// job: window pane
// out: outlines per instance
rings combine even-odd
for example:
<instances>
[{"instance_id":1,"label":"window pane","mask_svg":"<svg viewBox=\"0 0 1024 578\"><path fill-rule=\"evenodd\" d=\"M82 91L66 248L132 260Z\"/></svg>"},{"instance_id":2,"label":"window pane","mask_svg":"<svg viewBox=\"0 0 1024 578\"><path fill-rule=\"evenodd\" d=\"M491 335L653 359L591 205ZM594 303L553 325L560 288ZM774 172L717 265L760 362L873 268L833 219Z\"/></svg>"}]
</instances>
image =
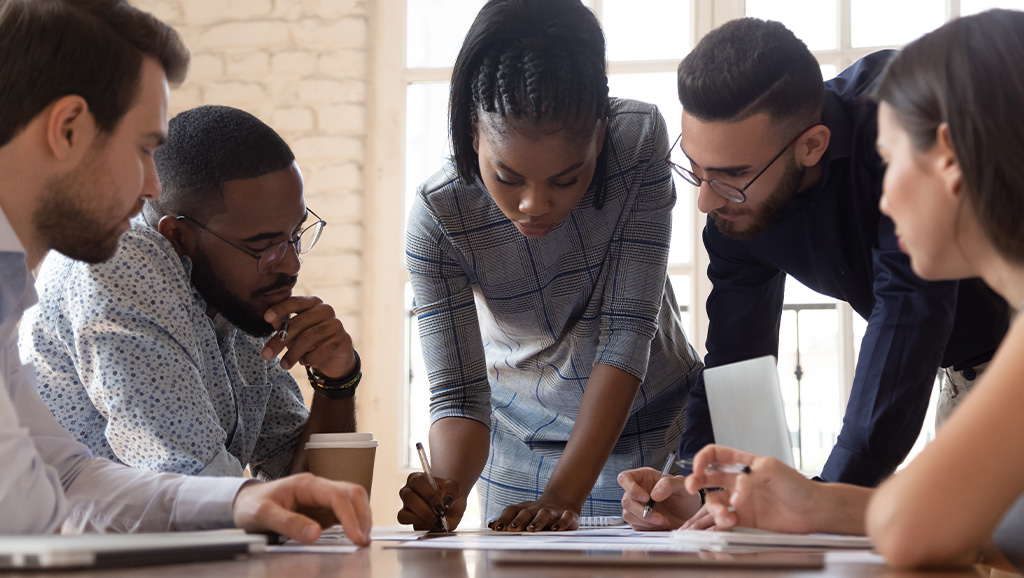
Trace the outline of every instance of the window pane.
<instances>
[{"instance_id":1,"label":"window pane","mask_svg":"<svg viewBox=\"0 0 1024 578\"><path fill-rule=\"evenodd\" d=\"M784 310L780 330L779 371L787 419L793 440L795 461L799 470L819 473L836 441L841 425L840 401L841 391L838 369L838 315L834 309L821 310L805 309Z\"/></svg>"},{"instance_id":2,"label":"window pane","mask_svg":"<svg viewBox=\"0 0 1024 578\"><path fill-rule=\"evenodd\" d=\"M608 60L681 60L693 43L692 38L691 2L687 0L603 0L601 18L606 38Z\"/></svg>"},{"instance_id":3,"label":"window pane","mask_svg":"<svg viewBox=\"0 0 1024 578\"><path fill-rule=\"evenodd\" d=\"M798 37L805 42L811 51L833 50L837 48L837 23L836 1L816 0L790 0L786 2L775 0L746 0L746 14L757 18L780 21Z\"/></svg>"},{"instance_id":4,"label":"window pane","mask_svg":"<svg viewBox=\"0 0 1024 578\"><path fill-rule=\"evenodd\" d=\"M666 121L668 144L672 143L679 132L682 108L676 96L676 77L674 72L642 74L618 74L609 76L609 87L611 96L638 100L654 104L659 108ZM673 232L669 258L670 263L690 263L693 259L693 218L695 188L676 177L677 202L673 212Z\"/></svg>"},{"instance_id":5,"label":"window pane","mask_svg":"<svg viewBox=\"0 0 1024 578\"><path fill-rule=\"evenodd\" d=\"M692 302L691 280L689 275L671 275L670 280L677 303L680 308L679 316L681 324L686 334L688 340L691 340L694 333L691 323L692 316L695 306Z\"/></svg>"},{"instance_id":6,"label":"window pane","mask_svg":"<svg viewBox=\"0 0 1024 578\"><path fill-rule=\"evenodd\" d=\"M1019 10L1024 10L1024 0L960 0L961 11L961 15L967 15L974 14L992 8L1005 8Z\"/></svg>"},{"instance_id":7,"label":"window pane","mask_svg":"<svg viewBox=\"0 0 1024 578\"><path fill-rule=\"evenodd\" d=\"M890 0L852 0L851 13L851 29L852 47L862 47L900 45L907 43L943 24L945 20L945 2L937 0L904 0L897 2Z\"/></svg>"},{"instance_id":8,"label":"window pane","mask_svg":"<svg viewBox=\"0 0 1024 578\"><path fill-rule=\"evenodd\" d=\"M408 86L406 106L405 187L406 195L405 214L408 215L417 186L442 167L443 163L450 157L451 151L448 129L448 110L449 84L445 82L412 84Z\"/></svg>"},{"instance_id":9,"label":"window pane","mask_svg":"<svg viewBox=\"0 0 1024 578\"><path fill-rule=\"evenodd\" d=\"M842 424L841 388L838 360L839 328L835 299L815 292L790 276L786 279L785 306L780 329L779 356L779 371L787 417L793 439L795 462L800 470L819 473L834 445Z\"/></svg>"},{"instance_id":10,"label":"window pane","mask_svg":"<svg viewBox=\"0 0 1024 578\"><path fill-rule=\"evenodd\" d=\"M408 68L433 67L449 67L453 65L466 33L484 2L480 0L407 0L407 54L406 59Z\"/></svg>"},{"instance_id":11,"label":"window pane","mask_svg":"<svg viewBox=\"0 0 1024 578\"><path fill-rule=\"evenodd\" d=\"M832 64L821 64L820 67L822 74L823 80L827 81L833 78L838 74L837 67Z\"/></svg>"}]
</instances>

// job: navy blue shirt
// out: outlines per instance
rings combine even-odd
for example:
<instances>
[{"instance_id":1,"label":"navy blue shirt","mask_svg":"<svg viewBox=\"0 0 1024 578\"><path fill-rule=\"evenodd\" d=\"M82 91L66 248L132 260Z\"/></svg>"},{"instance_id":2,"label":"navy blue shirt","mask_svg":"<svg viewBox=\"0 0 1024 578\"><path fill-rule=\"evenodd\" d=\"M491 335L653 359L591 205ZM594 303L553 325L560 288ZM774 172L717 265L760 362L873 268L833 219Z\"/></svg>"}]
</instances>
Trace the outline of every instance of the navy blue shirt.
<instances>
[{"instance_id":1,"label":"navy blue shirt","mask_svg":"<svg viewBox=\"0 0 1024 578\"><path fill-rule=\"evenodd\" d=\"M867 322L842 430L821 474L824 480L874 486L890 475L903 460L919 435L938 367L967 367L989 358L1006 331L1010 311L980 280L927 282L914 275L908 257L899 250L892 221L878 211L884 168L875 149L877 105L871 96L892 50L870 54L827 83L822 118L832 135L823 162L823 174L814 186L795 195L769 230L754 239L741 242L724 237L709 217L702 236L711 261L707 272L714 286L706 304L710 322L705 363L710 367L777 353L786 274L791 275L813 290L849 303ZM714 440L702 376L690 392L680 455L690 455Z\"/></svg>"}]
</instances>

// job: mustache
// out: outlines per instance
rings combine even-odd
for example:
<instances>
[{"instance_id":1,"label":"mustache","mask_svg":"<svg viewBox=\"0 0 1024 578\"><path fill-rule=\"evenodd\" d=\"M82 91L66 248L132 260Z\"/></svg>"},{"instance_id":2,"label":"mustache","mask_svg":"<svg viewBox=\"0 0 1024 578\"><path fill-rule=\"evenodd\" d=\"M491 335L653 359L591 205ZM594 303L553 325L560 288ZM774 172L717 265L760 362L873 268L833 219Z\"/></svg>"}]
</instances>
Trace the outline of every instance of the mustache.
<instances>
[{"instance_id":1,"label":"mustache","mask_svg":"<svg viewBox=\"0 0 1024 578\"><path fill-rule=\"evenodd\" d=\"M285 288L292 288L297 282L297 275L291 275L279 274L276 279L272 284L261 288L256 291L257 294L264 294Z\"/></svg>"}]
</instances>

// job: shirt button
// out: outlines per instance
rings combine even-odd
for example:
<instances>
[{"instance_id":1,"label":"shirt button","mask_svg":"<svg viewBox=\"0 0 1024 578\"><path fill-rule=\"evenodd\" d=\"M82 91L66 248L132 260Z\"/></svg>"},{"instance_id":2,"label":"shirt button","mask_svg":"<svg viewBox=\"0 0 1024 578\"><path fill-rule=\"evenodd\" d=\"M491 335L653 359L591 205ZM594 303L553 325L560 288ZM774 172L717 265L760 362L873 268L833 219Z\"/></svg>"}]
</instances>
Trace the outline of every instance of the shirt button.
<instances>
[{"instance_id":1,"label":"shirt button","mask_svg":"<svg viewBox=\"0 0 1024 578\"><path fill-rule=\"evenodd\" d=\"M845 275L847 271L845 267L840 266L835 268L835 273L839 276L843 276Z\"/></svg>"}]
</instances>

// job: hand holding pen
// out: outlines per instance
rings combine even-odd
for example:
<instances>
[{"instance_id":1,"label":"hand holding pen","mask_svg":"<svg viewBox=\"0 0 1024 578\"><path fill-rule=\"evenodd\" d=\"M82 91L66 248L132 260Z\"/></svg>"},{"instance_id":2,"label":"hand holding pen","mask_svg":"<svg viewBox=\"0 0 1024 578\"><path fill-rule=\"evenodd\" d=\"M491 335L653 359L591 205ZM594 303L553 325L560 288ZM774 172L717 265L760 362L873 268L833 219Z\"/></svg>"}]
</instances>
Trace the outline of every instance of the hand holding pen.
<instances>
[{"instance_id":1,"label":"hand holding pen","mask_svg":"<svg viewBox=\"0 0 1024 578\"><path fill-rule=\"evenodd\" d=\"M422 443L417 442L416 447L424 472L434 492L437 493L439 498L441 497L437 484L431 472L429 464ZM443 511L438 513L438 516L445 532L450 532L449 525L446 517Z\"/></svg>"},{"instance_id":2,"label":"hand holding pen","mask_svg":"<svg viewBox=\"0 0 1024 578\"><path fill-rule=\"evenodd\" d=\"M676 454L675 452L671 452L668 456L660 475L660 480L667 476L675 460ZM656 503L655 504L653 497L648 500L643 509L642 519L646 519L653 510Z\"/></svg>"}]
</instances>

